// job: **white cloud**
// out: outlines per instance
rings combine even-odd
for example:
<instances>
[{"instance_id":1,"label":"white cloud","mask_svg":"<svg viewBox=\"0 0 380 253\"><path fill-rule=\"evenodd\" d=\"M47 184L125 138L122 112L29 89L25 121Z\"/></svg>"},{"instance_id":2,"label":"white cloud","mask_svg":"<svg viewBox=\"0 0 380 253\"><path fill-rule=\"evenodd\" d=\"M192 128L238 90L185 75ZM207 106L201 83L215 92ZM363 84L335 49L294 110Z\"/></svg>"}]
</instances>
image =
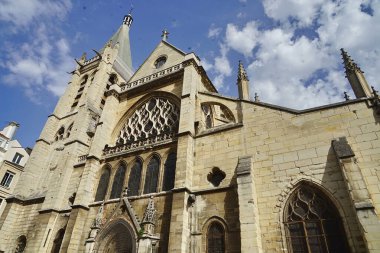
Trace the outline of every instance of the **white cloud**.
<instances>
[{"instance_id":1,"label":"white cloud","mask_svg":"<svg viewBox=\"0 0 380 253\"><path fill-rule=\"evenodd\" d=\"M252 51L255 46L256 46L258 30L257 32L257 24L254 22L249 22L241 29L243 30L239 30L238 27L232 24L228 24L227 26L226 33L226 44L233 49L246 56L252 56Z\"/></svg>"},{"instance_id":2,"label":"white cloud","mask_svg":"<svg viewBox=\"0 0 380 253\"><path fill-rule=\"evenodd\" d=\"M71 7L71 0L42 1L44 0L0 0L0 20L10 22L17 26L26 26L36 18L43 16L55 17L61 18L65 16Z\"/></svg>"},{"instance_id":3,"label":"white cloud","mask_svg":"<svg viewBox=\"0 0 380 253\"><path fill-rule=\"evenodd\" d=\"M365 72L368 82L379 89L377 81L380 77L378 71L380 67L380 0L343 0L339 1L323 0L310 1L302 0L263 0L265 12L273 21L273 26L268 28L260 26L258 22L251 21L240 27L233 24L227 24L224 41L225 51L231 50L245 56L249 63L247 69L250 78L252 95L257 92L260 97L261 101L301 109L335 102L343 101L343 92L348 91L352 98L353 94L346 79L342 66L339 49L342 47L346 48L356 62ZM219 74L215 75L214 83L220 84L226 75L222 75L223 69L219 65ZM214 58L222 64L223 55ZM362 10L363 5L367 6L367 11Z\"/></svg>"},{"instance_id":4,"label":"white cloud","mask_svg":"<svg viewBox=\"0 0 380 253\"><path fill-rule=\"evenodd\" d=\"M47 31L43 28L38 28L39 32L35 34L34 41L32 42L22 44L20 48L9 48L9 57L5 64L6 69L10 72L2 78L7 85L21 86L26 94L35 102L41 100L41 91L48 91L57 96L62 95L66 86L69 76L66 72L72 70L74 66L73 58L69 54L70 49L66 40L62 38L55 42L50 40L48 36L44 33Z\"/></svg>"},{"instance_id":5,"label":"white cloud","mask_svg":"<svg viewBox=\"0 0 380 253\"><path fill-rule=\"evenodd\" d=\"M271 18L278 21L284 22L288 22L290 18L295 19L299 26L307 26L311 25L318 16L321 6L325 4L329 0L312 0L314 1L306 0L263 0L264 9L266 14Z\"/></svg>"},{"instance_id":6,"label":"white cloud","mask_svg":"<svg viewBox=\"0 0 380 253\"><path fill-rule=\"evenodd\" d=\"M43 1L45 0L20 0L16 1L8 0L0 0L0 21L9 22L14 29L13 32L18 33L23 33L22 41L16 40L11 43L3 43L0 50L7 53L0 56L2 62L1 67L5 69L7 73L1 77L5 85L9 85L21 88L28 98L37 103L42 103L44 94L48 93L58 96L62 95L65 89L69 76L66 72L71 71L74 67L73 57L70 54L70 46L63 34L58 23L68 12L71 8L71 0Z\"/></svg>"},{"instance_id":7,"label":"white cloud","mask_svg":"<svg viewBox=\"0 0 380 253\"><path fill-rule=\"evenodd\" d=\"M217 38L220 34L222 30L222 28L214 26L216 25L214 24L212 24L209 29L208 34L208 38Z\"/></svg>"}]
</instances>

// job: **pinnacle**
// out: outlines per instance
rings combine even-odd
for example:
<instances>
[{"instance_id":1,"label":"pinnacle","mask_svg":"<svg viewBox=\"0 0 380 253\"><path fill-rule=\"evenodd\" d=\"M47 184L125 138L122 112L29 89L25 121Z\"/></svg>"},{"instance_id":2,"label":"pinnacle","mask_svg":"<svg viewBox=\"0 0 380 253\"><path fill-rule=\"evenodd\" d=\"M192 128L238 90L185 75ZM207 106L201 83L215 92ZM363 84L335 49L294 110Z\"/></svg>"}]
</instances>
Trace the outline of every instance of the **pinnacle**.
<instances>
[{"instance_id":1,"label":"pinnacle","mask_svg":"<svg viewBox=\"0 0 380 253\"><path fill-rule=\"evenodd\" d=\"M239 61L238 74L238 81L242 80L249 81L249 80L243 65L241 61Z\"/></svg>"},{"instance_id":2,"label":"pinnacle","mask_svg":"<svg viewBox=\"0 0 380 253\"><path fill-rule=\"evenodd\" d=\"M363 72L351 58L346 51L342 48L340 49L345 69L347 75L348 72L352 72L356 70L361 72L362 74Z\"/></svg>"}]
</instances>

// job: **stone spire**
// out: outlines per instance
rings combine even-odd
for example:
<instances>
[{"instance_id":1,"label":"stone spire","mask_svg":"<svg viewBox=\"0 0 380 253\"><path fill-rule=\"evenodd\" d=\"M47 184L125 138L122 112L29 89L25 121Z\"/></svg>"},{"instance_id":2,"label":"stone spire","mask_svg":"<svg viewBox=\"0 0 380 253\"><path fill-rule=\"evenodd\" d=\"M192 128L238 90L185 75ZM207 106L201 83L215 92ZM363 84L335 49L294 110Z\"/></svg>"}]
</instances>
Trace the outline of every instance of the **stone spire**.
<instances>
[{"instance_id":1,"label":"stone spire","mask_svg":"<svg viewBox=\"0 0 380 253\"><path fill-rule=\"evenodd\" d=\"M238 76L237 81L239 96L240 99L249 100L249 80L243 65L241 61L239 61L238 72Z\"/></svg>"},{"instance_id":2,"label":"stone spire","mask_svg":"<svg viewBox=\"0 0 380 253\"><path fill-rule=\"evenodd\" d=\"M117 69L119 73L123 73L125 79L127 79L133 74L132 61L130 46L130 42L129 33L133 20L132 16L129 12L129 14L125 15L123 19L122 23L120 27L117 31L111 38L105 47L110 46L118 49L117 54L114 65L116 69Z\"/></svg>"},{"instance_id":3,"label":"stone spire","mask_svg":"<svg viewBox=\"0 0 380 253\"><path fill-rule=\"evenodd\" d=\"M342 48L341 50L341 54L342 56L345 69L346 76L355 94L356 98L368 97L372 97L372 93L368 84L365 78L364 73L351 58L346 51Z\"/></svg>"}]
</instances>

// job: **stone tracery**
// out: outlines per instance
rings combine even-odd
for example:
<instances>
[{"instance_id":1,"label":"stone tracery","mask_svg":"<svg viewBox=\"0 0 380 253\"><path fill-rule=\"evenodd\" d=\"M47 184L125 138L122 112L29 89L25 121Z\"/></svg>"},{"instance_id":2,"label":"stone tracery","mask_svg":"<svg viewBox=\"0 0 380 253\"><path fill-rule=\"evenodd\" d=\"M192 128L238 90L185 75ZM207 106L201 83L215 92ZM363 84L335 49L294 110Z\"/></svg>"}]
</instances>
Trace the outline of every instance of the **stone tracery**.
<instances>
[{"instance_id":1,"label":"stone tracery","mask_svg":"<svg viewBox=\"0 0 380 253\"><path fill-rule=\"evenodd\" d=\"M170 133L174 133L178 130L179 108L173 103L166 98L158 97L152 98L135 111L126 123L120 132L116 144L119 145L127 144L165 134Z\"/></svg>"}]
</instances>

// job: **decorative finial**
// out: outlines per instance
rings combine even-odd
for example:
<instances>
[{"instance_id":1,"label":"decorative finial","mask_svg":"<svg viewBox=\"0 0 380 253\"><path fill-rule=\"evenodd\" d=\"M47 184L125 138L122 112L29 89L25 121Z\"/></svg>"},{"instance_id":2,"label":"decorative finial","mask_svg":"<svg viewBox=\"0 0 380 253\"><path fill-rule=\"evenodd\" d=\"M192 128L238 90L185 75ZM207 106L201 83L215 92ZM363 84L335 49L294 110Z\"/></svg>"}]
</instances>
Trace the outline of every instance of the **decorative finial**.
<instances>
[{"instance_id":1,"label":"decorative finial","mask_svg":"<svg viewBox=\"0 0 380 253\"><path fill-rule=\"evenodd\" d=\"M341 53L345 69L346 75L348 75L348 73L353 72L356 70L362 73L364 73L363 72L351 58L346 51L342 48L341 49Z\"/></svg>"},{"instance_id":2,"label":"decorative finial","mask_svg":"<svg viewBox=\"0 0 380 253\"><path fill-rule=\"evenodd\" d=\"M129 14L125 15L123 20L123 24L129 26L127 27L131 27L133 20L131 13L131 12L133 9L132 7L131 10L130 9Z\"/></svg>"},{"instance_id":3,"label":"decorative finial","mask_svg":"<svg viewBox=\"0 0 380 253\"><path fill-rule=\"evenodd\" d=\"M154 203L153 196L151 196L149 200L148 204L145 211L144 217L142 221L142 223L149 223L154 224L155 219L155 215L156 211Z\"/></svg>"},{"instance_id":4,"label":"decorative finial","mask_svg":"<svg viewBox=\"0 0 380 253\"><path fill-rule=\"evenodd\" d=\"M127 197L128 195L129 190L128 187L125 187L124 191L123 192L123 197Z\"/></svg>"},{"instance_id":5,"label":"decorative finial","mask_svg":"<svg viewBox=\"0 0 380 253\"><path fill-rule=\"evenodd\" d=\"M379 91L375 90L374 86L371 86L373 95L374 95L374 97L378 98L378 92Z\"/></svg>"},{"instance_id":6,"label":"decorative finial","mask_svg":"<svg viewBox=\"0 0 380 253\"><path fill-rule=\"evenodd\" d=\"M83 62L86 61L87 57L87 53L85 51L82 55L80 60Z\"/></svg>"},{"instance_id":7,"label":"decorative finial","mask_svg":"<svg viewBox=\"0 0 380 253\"><path fill-rule=\"evenodd\" d=\"M166 28L162 31L162 35L161 36L163 41L167 41L169 33Z\"/></svg>"},{"instance_id":8,"label":"decorative finial","mask_svg":"<svg viewBox=\"0 0 380 253\"><path fill-rule=\"evenodd\" d=\"M260 102L260 101L259 97L257 93L255 93L254 100L256 102Z\"/></svg>"},{"instance_id":9,"label":"decorative finial","mask_svg":"<svg viewBox=\"0 0 380 253\"><path fill-rule=\"evenodd\" d=\"M98 212L94 221L94 225L92 226L99 228L103 225L103 220L104 204L104 199L101 205L98 210Z\"/></svg>"},{"instance_id":10,"label":"decorative finial","mask_svg":"<svg viewBox=\"0 0 380 253\"><path fill-rule=\"evenodd\" d=\"M350 96L346 93L348 92L344 92L344 97L346 101L350 100Z\"/></svg>"},{"instance_id":11,"label":"decorative finial","mask_svg":"<svg viewBox=\"0 0 380 253\"><path fill-rule=\"evenodd\" d=\"M249 81L248 77L247 76L246 72L243 65L241 61L239 59L238 74L238 81L242 80Z\"/></svg>"}]
</instances>

